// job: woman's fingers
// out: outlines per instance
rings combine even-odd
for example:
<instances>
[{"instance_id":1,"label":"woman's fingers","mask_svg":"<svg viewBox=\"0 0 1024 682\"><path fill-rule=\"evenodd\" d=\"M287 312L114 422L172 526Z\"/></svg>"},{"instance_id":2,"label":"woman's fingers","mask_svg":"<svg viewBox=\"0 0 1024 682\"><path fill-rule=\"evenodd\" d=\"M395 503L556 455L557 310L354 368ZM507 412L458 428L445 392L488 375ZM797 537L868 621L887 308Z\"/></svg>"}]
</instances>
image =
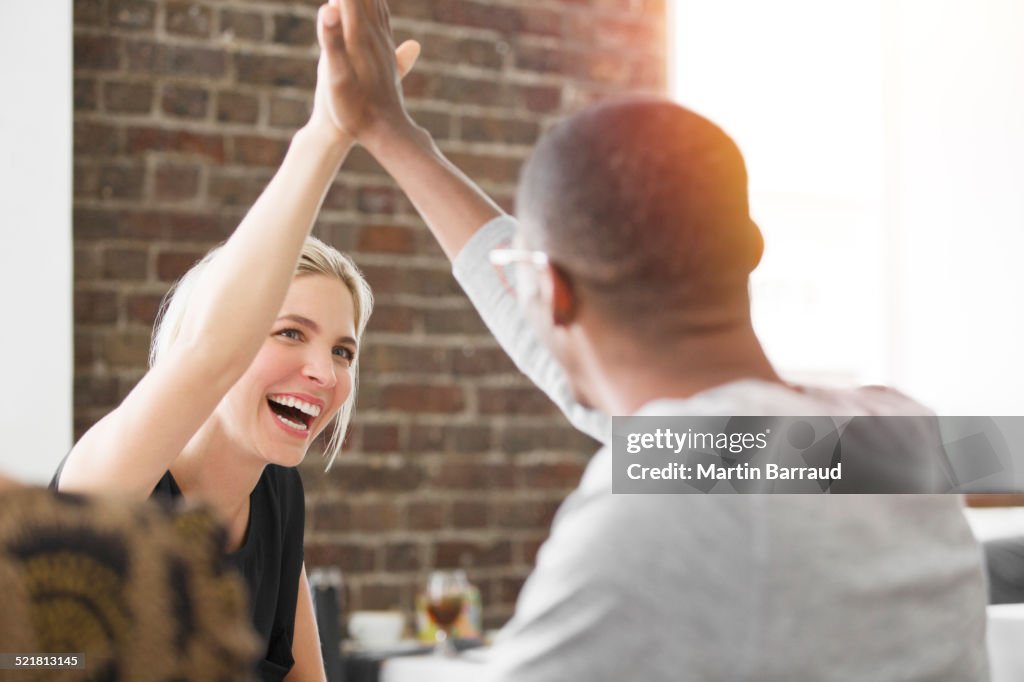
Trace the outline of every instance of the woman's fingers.
<instances>
[{"instance_id":1,"label":"woman's fingers","mask_svg":"<svg viewBox=\"0 0 1024 682\"><path fill-rule=\"evenodd\" d=\"M333 3L322 5L318 11L317 30L318 41L322 52L327 55L329 60L336 61L344 56L345 44L340 15L338 9Z\"/></svg>"},{"instance_id":2,"label":"woman's fingers","mask_svg":"<svg viewBox=\"0 0 1024 682\"><path fill-rule=\"evenodd\" d=\"M419 57L421 50L420 44L414 40L405 40L395 51L398 73L400 78L404 78L411 70Z\"/></svg>"}]
</instances>

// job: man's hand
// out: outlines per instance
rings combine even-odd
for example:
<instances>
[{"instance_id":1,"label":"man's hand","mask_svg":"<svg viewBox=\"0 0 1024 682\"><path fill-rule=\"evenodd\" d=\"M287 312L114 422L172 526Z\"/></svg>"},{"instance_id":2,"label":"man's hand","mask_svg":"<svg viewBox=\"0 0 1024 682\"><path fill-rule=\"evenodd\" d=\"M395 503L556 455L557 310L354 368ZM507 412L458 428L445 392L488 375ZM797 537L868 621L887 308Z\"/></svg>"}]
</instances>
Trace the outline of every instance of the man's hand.
<instances>
[{"instance_id":1,"label":"man's hand","mask_svg":"<svg viewBox=\"0 0 1024 682\"><path fill-rule=\"evenodd\" d=\"M388 9L384 0L329 0L328 4L321 6L317 20L317 32L321 49L313 115L313 121L327 122L343 136L360 141L377 124L408 120L399 80L413 67L421 49L416 41L407 41L395 49L391 34Z\"/></svg>"}]
</instances>

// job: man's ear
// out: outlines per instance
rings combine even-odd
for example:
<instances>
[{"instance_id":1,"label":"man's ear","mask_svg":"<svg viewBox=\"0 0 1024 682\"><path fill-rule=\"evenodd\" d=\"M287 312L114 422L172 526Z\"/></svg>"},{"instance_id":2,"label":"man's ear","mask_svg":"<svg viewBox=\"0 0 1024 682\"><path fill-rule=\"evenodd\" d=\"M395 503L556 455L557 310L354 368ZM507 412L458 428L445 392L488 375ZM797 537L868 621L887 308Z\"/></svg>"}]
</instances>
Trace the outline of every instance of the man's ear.
<instances>
[{"instance_id":1,"label":"man's ear","mask_svg":"<svg viewBox=\"0 0 1024 682\"><path fill-rule=\"evenodd\" d=\"M541 296L546 310L550 312L552 324L557 327L566 327L575 321L579 303L570 279L563 271L553 264L548 264L541 274Z\"/></svg>"}]
</instances>

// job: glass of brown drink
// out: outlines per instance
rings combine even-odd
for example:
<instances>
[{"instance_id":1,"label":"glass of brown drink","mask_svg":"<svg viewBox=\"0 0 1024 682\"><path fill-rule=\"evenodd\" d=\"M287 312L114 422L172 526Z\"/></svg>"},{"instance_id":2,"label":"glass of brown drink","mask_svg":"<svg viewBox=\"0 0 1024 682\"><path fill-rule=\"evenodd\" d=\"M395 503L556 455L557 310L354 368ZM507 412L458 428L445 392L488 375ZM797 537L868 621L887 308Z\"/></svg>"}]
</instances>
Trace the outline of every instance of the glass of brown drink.
<instances>
[{"instance_id":1,"label":"glass of brown drink","mask_svg":"<svg viewBox=\"0 0 1024 682\"><path fill-rule=\"evenodd\" d=\"M464 572L460 570L437 570L430 573L424 594L428 616L436 627L436 639L435 654L445 656L453 656L456 652L450 633L450 629L460 616L468 588L468 581Z\"/></svg>"}]
</instances>

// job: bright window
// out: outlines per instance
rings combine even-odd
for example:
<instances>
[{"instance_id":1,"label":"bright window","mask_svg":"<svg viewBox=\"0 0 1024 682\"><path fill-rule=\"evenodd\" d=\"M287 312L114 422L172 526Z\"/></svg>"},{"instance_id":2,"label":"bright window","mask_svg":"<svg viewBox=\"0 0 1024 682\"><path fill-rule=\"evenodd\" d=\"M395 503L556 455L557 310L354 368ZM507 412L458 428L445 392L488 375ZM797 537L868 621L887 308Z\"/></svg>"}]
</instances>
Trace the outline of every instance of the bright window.
<instances>
[{"instance_id":1,"label":"bright window","mask_svg":"<svg viewBox=\"0 0 1024 682\"><path fill-rule=\"evenodd\" d=\"M1024 272L1019 259L1024 250L1024 40L1024 3L1014 0L865 0L823 3L818 0L676 0L670 2L672 91L677 100L718 122L736 139L748 160L753 215L767 237L765 258L753 279L754 323L775 365L791 380L843 385L880 382L898 386L944 413L1024 413L1024 396L1017 388L1024 376L1020 347L1024 337Z\"/></svg>"}]
</instances>

